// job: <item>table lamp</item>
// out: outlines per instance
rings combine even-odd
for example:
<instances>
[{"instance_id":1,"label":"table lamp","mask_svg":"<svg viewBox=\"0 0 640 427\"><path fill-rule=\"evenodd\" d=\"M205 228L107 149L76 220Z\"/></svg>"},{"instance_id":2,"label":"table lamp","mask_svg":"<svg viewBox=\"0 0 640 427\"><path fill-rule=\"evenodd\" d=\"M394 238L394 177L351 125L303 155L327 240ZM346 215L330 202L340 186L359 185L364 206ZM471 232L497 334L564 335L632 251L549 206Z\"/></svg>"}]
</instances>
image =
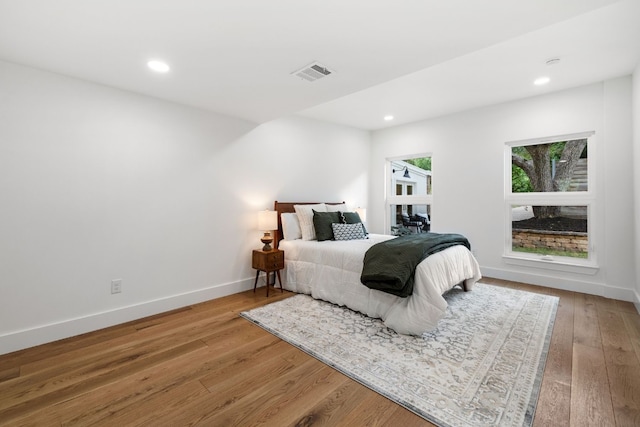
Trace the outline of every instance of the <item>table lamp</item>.
<instances>
[{"instance_id":1,"label":"table lamp","mask_svg":"<svg viewBox=\"0 0 640 427\"><path fill-rule=\"evenodd\" d=\"M277 229L277 212L275 211L263 210L258 213L258 229L265 232L261 240L264 245L262 249L264 251L272 251L271 242L273 241L273 237L270 231Z\"/></svg>"}]
</instances>

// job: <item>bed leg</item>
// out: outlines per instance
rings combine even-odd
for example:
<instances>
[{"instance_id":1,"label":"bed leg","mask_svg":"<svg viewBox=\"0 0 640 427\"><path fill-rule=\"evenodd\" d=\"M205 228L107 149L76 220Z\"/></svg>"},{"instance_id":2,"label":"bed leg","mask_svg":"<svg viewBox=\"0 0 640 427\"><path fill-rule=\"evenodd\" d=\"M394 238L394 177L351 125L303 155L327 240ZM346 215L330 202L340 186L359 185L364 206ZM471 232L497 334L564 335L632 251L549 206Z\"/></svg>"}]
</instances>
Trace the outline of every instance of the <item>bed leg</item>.
<instances>
[{"instance_id":1,"label":"bed leg","mask_svg":"<svg viewBox=\"0 0 640 427\"><path fill-rule=\"evenodd\" d=\"M463 290L464 292L468 292L467 285L466 287L466 282L464 279L460 284L460 286Z\"/></svg>"}]
</instances>

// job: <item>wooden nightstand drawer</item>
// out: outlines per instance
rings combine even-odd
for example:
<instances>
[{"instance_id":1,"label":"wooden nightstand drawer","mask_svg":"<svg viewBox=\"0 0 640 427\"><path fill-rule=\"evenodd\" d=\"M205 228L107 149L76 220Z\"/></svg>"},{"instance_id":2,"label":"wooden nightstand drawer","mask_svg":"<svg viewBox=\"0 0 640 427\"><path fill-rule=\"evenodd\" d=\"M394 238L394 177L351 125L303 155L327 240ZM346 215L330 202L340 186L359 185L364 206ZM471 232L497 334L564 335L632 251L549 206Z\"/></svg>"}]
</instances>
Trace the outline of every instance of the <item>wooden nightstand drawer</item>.
<instances>
[{"instance_id":1,"label":"wooden nightstand drawer","mask_svg":"<svg viewBox=\"0 0 640 427\"><path fill-rule=\"evenodd\" d=\"M258 250L254 250L252 260L252 267L259 270L266 271L272 271L282 269L284 268L284 252L280 250L275 250L266 252Z\"/></svg>"},{"instance_id":2,"label":"wooden nightstand drawer","mask_svg":"<svg viewBox=\"0 0 640 427\"><path fill-rule=\"evenodd\" d=\"M256 276L254 284L254 293L255 291L260 271L266 272L266 293L268 298L269 292L269 279L270 273L275 272L275 275L280 283L280 288L282 293L282 284L280 276L280 270L284 268L284 251L277 249L269 251L253 250L252 257L252 268L256 269ZM275 285L275 277L274 278L274 287Z\"/></svg>"}]
</instances>

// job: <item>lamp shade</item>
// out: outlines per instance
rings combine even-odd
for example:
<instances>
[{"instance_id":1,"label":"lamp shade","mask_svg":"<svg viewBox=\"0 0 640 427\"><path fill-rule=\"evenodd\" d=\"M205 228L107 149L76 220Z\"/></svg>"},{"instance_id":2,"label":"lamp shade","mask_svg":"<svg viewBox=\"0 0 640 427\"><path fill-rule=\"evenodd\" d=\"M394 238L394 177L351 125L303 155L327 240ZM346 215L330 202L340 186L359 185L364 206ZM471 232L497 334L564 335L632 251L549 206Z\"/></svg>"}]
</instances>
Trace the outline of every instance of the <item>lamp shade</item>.
<instances>
[{"instance_id":1,"label":"lamp shade","mask_svg":"<svg viewBox=\"0 0 640 427\"><path fill-rule=\"evenodd\" d=\"M360 208L356 208L355 211L359 216L362 222L366 222L366 208L362 208L358 207Z\"/></svg>"},{"instance_id":2,"label":"lamp shade","mask_svg":"<svg viewBox=\"0 0 640 427\"><path fill-rule=\"evenodd\" d=\"M263 231L267 231L274 230L278 228L277 223L277 212L275 211L265 210L258 212L258 229Z\"/></svg>"}]
</instances>

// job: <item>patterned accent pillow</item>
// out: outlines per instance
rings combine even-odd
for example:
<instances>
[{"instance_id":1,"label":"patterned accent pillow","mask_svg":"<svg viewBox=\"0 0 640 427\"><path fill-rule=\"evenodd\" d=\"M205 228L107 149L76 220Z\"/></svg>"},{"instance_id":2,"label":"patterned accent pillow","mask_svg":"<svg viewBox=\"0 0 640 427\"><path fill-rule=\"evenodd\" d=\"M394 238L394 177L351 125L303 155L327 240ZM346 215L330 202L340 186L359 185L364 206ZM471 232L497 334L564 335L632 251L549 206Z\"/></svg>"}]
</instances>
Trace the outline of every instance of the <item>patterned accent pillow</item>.
<instances>
[{"instance_id":1,"label":"patterned accent pillow","mask_svg":"<svg viewBox=\"0 0 640 427\"><path fill-rule=\"evenodd\" d=\"M361 223L349 224L333 223L332 226L335 240L348 240L365 239L365 235L363 227Z\"/></svg>"}]
</instances>

